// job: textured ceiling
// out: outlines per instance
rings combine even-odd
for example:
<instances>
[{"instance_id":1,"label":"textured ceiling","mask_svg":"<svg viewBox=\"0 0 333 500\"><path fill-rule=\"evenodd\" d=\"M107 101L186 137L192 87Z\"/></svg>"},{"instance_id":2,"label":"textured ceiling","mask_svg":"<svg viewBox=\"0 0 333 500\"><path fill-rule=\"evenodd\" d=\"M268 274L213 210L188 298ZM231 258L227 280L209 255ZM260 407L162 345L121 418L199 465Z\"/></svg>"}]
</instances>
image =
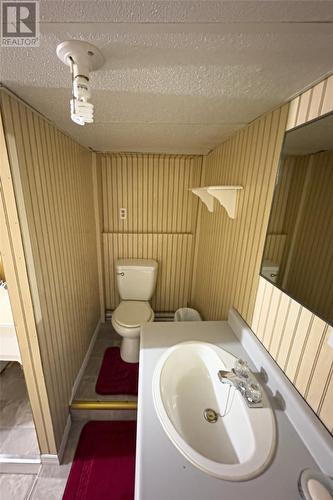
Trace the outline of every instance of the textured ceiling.
<instances>
[{"instance_id":1,"label":"textured ceiling","mask_svg":"<svg viewBox=\"0 0 333 500\"><path fill-rule=\"evenodd\" d=\"M121 151L187 153L197 154L206 153L232 133L264 112L277 106L322 76L333 70L333 1L250 1L191 1L72 1L40 0L41 40L39 48L1 48L1 81L8 87L81 143L100 151ZM69 115L70 83L69 69L58 60L55 52L57 44L66 39L82 39L95 44L101 49L106 59L106 64L91 76L96 123L80 127L71 122Z\"/></svg>"}]
</instances>

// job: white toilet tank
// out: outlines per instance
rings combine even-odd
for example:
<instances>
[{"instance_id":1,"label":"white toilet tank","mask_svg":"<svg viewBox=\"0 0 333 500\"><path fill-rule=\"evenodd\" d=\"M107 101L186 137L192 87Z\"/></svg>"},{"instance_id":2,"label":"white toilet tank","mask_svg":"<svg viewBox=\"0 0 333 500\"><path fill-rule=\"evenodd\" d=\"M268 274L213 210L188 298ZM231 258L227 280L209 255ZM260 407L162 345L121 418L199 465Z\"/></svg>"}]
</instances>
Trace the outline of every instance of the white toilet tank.
<instances>
[{"instance_id":1,"label":"white toilet tank","mask_svg":"<svg viewBox=\"0 0 333 500\"><path fill-rule=\"evenodd\" d=\"M117 282L118 289L121 299L128 300L149 301L153 295L156 285L158 264L155 260L141 259L123 259L121 260L117 260L115 265Z\"/></svg>"}]
</instances>

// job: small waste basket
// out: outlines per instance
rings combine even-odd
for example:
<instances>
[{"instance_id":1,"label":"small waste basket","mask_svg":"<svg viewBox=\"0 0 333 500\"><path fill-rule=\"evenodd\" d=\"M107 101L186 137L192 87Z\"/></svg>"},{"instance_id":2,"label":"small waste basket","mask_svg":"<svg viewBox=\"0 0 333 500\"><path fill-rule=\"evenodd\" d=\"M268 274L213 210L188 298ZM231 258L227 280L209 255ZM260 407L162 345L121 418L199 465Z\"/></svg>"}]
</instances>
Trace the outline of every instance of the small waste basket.
<instances>
[{"instance_id":1,"label":"small waste basket","mask_svg":"<svg viewBox=\"0 0 333 500\"><path fill-rule=\"evenodd\" d=\"M190 308L180 308L175 312L174 321L201 321L201 317L199 313L199 312L194 309Z\"/></svg>"}]
</instances>

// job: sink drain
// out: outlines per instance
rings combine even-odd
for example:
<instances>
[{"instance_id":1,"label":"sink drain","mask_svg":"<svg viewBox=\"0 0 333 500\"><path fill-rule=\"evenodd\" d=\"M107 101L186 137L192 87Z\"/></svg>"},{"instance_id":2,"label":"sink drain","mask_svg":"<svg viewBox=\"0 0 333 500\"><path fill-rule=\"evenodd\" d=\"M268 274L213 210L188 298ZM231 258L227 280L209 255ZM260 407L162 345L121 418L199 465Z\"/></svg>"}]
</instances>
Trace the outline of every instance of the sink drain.
<instances>
[{"instance_id":1,"label":"sink drain","mask_svg":"<svg viewBox=\"0 0 333 500\"><path fill-rule=\"evenodd\" d=\"M218 413L212 409L208 408L209 409L205 409L203 413L204 414L204 418L210 423L216 423L218 419Z\"/></svg>"}]
</instances>

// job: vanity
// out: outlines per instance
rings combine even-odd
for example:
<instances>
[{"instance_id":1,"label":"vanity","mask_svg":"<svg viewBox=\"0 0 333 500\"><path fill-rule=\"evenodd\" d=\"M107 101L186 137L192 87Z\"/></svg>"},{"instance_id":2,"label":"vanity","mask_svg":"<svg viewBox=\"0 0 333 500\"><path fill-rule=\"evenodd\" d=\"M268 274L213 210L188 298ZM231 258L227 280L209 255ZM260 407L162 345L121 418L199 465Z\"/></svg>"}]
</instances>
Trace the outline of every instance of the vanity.
<instances>
[{"instance_id":1,"label":"vanity","mask_svg":"<svg viewBox=\"0 0 333 500\"><path fill-rule=\"evenodd\" d=\"M287 415L283 405L291 406L287 389L285 402L282 396L276 397L273 378L265 364L265 374L258 374L257 369L244 346L243 340L235 334L235 324L243 322L236 312L232 312L229 321L175 322L151 323L144 326L141 335L136 464L135 500L235 500L295 500L300 499L297 483L301 471L307 468L320 470L317 463L300 437ZM171 381L178 370L185 370L190 358L182 365L180 361L188 353L190 348L197 349L210 344L221 348L229 354L245 360L264 391L264 408L254 408L255 412L266 411L268 420L254 430L260 442L266 444L266 456L256 474L240 474L239 478L225 475L224 468L222 475L203 467L184 451L184 444L172 432L172 427L165 419L158 396L161 375L170 377L170 390L176 390L177 380ZM183 390L184 398L187 391L197 391L198 395L209 389L203 385L192 367ZM328 431L320 430L318 453L328 462L332 451ZM185 434L185 442L189 434L196 448L202 446L203 455L210 456L209 435L203 437L205 442L197 443L193 429ZM249 430L246 414L243 427L236 414L232 419L235 426L239 425L239 439L246 441ZM191 397L187 414L185 405L182 410L183 414L182 425L187 426L198 417L191 415ZM226 390L216 374L216 390ZM214 362L208 351L203 356L211 367ZM238 443L240 449L239 456L246 453L246 446ZM272 408L273 423L270 428L269 412ZM248 436L249 447L254 446L252 436ZM186 349L177 359L177 349ZM207 421L207 429L212 429L215 424ZM269 441L274 438L274 446L270 449ZM183 397L181 391L174 400L177 405L177 397ZM208 420L215 415L207 413ZM306 421L310 426L311 414ZM169 375L166 366L169 361ZM248 416L253 411L249 407ZM193 376L193 385L191 381L191 372ZM169 402L172 408L172 397Z\"/></svg>"}]
</instances>

